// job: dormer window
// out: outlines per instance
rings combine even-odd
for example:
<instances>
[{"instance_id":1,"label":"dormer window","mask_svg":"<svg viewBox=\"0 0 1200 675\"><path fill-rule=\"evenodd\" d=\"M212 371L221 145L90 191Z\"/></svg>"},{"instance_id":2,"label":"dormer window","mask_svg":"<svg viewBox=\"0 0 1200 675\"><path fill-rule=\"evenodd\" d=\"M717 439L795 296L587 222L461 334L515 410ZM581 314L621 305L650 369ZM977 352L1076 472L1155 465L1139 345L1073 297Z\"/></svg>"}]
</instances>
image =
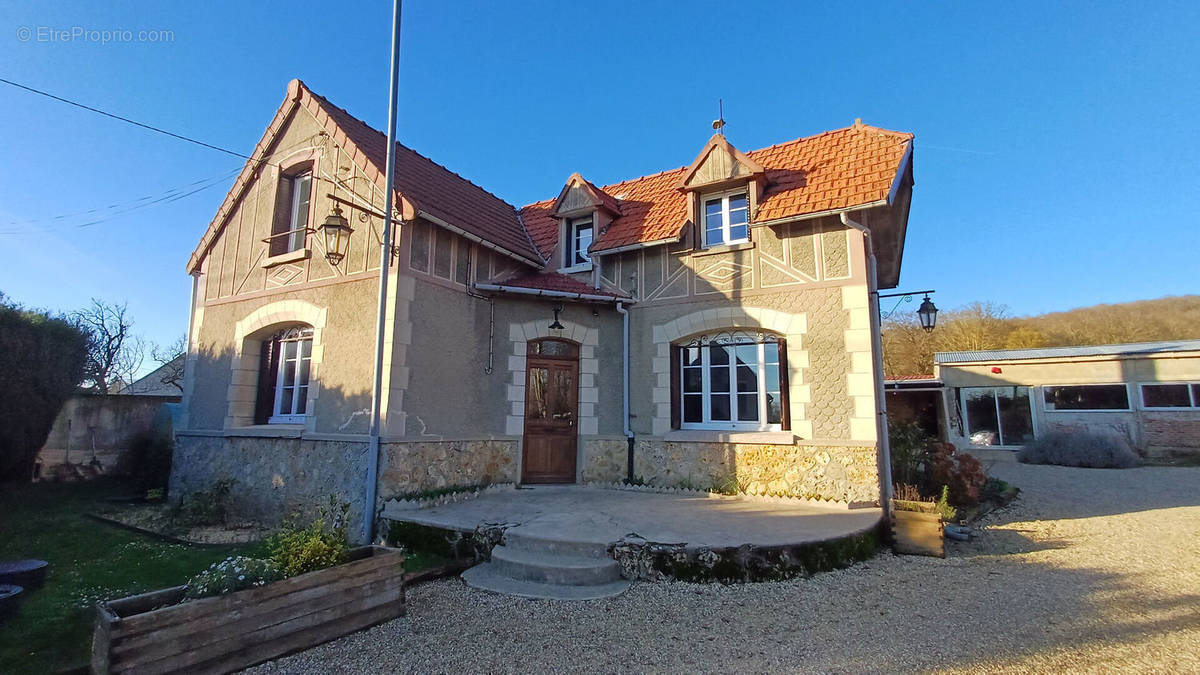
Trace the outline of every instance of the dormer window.
<instances>
[{"instance_id":1,"label":"dormer window","mask_svg":"<svg viewBox=\"0 0 1200 675\"><path fill-rule=\"evenodd\" d=\"M747 192L738 191L717 195L708 196L704 200L704 246L709 247L748 241L748 207Z\"/></svg>"},{"instance_id":2,"label":"dormer window","mask_svg":"<svg viewBox=\"0 0 1200 675\"><path fill-rule=\"evenodd\" d=\"M276 210L270 246L270 256L280 255L304 249L308 230L312 179L311 171L281 176L276 201Z\"/></svg>"},{"instance_id":3,"label":"dormer window","mask_svg":"<svg viewBox=\"0 0 1200 675\"><path fill-rule=\"evenodd\" d=\"M565 268L572 268L587 267L592 263L588 249L593 242L593 217L587 216L568 220L567 233Z\"/></svg>"}]
</instances>

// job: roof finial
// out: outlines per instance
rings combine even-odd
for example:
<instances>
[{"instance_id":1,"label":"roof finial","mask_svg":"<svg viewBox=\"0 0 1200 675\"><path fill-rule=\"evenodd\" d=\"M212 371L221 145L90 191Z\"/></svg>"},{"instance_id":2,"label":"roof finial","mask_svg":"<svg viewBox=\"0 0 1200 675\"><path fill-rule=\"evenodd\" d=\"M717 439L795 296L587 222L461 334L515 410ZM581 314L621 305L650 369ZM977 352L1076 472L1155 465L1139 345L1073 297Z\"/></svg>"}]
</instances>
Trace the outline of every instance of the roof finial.
<instances>
[{"instance_id":1,"label":"roof finial","mask_svg":"<svg viewBox=\"0 0 1200 675\"><path fill-rule=\"evenodd\" d=\"M720 98L718 102L719 106L719 115L718 119L712 122L712 128L724 137L723 129L726 123L723 117L723 100Z\"/></svg>"}]
</instances>

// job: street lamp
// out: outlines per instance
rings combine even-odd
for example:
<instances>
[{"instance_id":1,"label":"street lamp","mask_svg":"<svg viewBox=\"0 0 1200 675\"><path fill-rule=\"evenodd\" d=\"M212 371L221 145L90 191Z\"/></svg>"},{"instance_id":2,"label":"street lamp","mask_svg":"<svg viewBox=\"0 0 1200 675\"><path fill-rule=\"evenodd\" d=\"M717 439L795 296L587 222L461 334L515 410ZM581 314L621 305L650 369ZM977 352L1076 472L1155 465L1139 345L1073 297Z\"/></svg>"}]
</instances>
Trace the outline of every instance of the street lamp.
<instances>
[{"instance_id":1,"label":"street lamp","mask_svg":"<svg viewBox=\"0 0 1200 675\"><path fill-rule=\"evenodd\" d=\"M930 333L935 329L938 310L926 293L926 295L917 311L917 313L920 323L925 332Z\"/></svg>"},{"instance_id":2,"label":"street lamp","mask_svg":"<svg viewBox=\"0 0 1200 675\"><path fill-rule=\"evenodd\" d=\"M325 239L325 256L331 265L337 266L346 254L352 230L347 221L343 216L340 206L335 204L333 210L326 218L321 226Z\"/></svg>"}]
</instances>

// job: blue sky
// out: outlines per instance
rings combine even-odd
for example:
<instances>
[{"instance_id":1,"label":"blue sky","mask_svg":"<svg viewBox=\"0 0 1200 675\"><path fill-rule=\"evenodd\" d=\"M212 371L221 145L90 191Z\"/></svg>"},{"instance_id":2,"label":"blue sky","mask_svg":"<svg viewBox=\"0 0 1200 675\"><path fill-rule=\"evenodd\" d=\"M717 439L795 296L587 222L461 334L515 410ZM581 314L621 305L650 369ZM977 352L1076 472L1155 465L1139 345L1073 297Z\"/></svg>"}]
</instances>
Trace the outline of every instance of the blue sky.
<instances>
[{"instance_id":1,"label":"blue sky","mask_svg":"<svg viewBox=\"0 0 1200 675\"><path fill-rule=\"evenodd\" d=\"M1200 241L1195 203L1200 194L1200 47L1200 3L906 3L684 3L444 2L409 0L404 15L399 126L402 141L517 205L553 196L573 170L601 184L686 165L707 141L718 98L724 99L728 139L744 151L848 125L855 120L916 134L916 185L900 289L936 288L943 309L980 299L1004 304L1019 316L1086 305L1200 292L1195 260ZM251 151L294 77L380 129L385 122L390 2L356 4L240 2L16 3L0 0L0 76L241 152ZM0 127L6 131L0 185L0 290L28 305L69 311L95 297L128 301L140 332L164 343L185 332L190 284L184 264L223 198L239 160L0 85ZM172 31L168 41L121 43L46 39L45 28L78 28L89 30ZM89 225L95 215L56 217L96 209L105 216L206 179L209 189Z\"/></svg>"}]
</instances>

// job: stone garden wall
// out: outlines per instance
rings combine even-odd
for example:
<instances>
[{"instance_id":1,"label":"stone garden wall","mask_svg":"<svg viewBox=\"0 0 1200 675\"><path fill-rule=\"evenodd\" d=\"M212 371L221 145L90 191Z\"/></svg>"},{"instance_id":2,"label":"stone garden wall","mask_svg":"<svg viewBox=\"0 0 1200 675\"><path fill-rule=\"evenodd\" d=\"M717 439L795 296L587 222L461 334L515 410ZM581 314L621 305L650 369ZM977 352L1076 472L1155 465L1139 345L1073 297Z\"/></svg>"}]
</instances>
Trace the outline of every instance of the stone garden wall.
<instances>
[{"instance_id":1,"label":"stone garden wall","mask_svg":"<svg viewBox=\"0 0 1200 675\"><path fill-rule=\"evenodd\" d=\"M838 501L853 504L876 504L879 498L879 486L875 448L844 445L797 445L715 442L676 442L651 439L638 441L635 447L635 476L651 485L727 491L735 490L753 495L787 496ZM626 478L627 446L625 440L589 440L584 446L582 476L583 482L614 482Z\"/></svg>"}]
</instances>

